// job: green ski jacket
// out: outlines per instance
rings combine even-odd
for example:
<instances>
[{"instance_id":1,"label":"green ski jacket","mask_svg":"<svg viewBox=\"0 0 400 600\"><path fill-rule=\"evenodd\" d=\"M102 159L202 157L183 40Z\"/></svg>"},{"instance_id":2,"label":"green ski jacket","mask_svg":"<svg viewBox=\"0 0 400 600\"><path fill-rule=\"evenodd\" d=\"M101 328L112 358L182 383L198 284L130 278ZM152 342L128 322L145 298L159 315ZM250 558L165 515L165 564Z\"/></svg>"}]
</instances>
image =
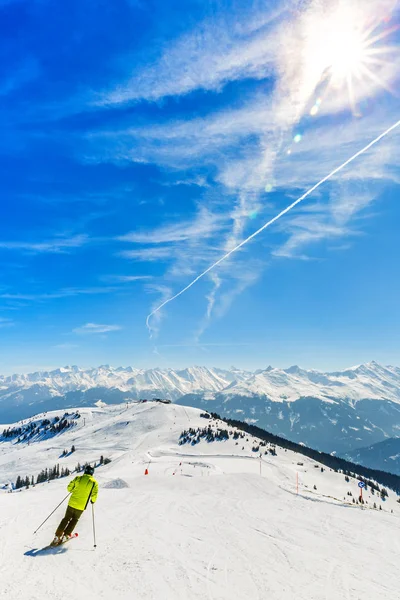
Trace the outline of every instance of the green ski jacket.
<instances>
[{"instance_id":1,"label":"green ski jacket","mask_svg":"<svg viewBox=\"0 0 400 600\"><path fill-rule=\"evenodd\" d=\"M90 499L92 503L96 502L98 494L98 484L94 477L87 474L81 476L77 476L68 484L67 488L69 492L72 492L68 505L76 509L84 511Z\"/></svg>"}]
</instances>

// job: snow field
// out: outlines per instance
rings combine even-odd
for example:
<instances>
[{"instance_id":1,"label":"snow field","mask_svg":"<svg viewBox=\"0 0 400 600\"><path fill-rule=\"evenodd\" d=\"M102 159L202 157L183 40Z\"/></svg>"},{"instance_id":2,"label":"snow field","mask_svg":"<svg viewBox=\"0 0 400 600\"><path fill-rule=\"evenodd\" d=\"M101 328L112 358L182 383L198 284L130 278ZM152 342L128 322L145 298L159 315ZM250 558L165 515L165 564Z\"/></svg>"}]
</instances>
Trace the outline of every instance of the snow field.
<instances>
[{"instance_id":1,"label":"snow field","mask_svg":"<svg viewBox=\"0 0 400 600\"><path fill-rule=\"evenodd\" d=\"M358 496L357 483L327 469L322 473L312 460L277 447L277 456L265 455L261 460L252 452L253 438L248 435L236 445L234 441L177 445L182 429L205 427L210 423L199 416L200 411L186 407L150 403L80 410L82 416L77 426L53 438L28 445L0 443L0 483L19 474L35 474L57 462L72 469L78 461L95 460L102 454L113 459L110 464L95 470L100 486L99 500L95 505L97 548L93 548L92 524L90 508L82 517L77 528L79 538L62 547L46 552L40 551L51 539L64 511L66 501L34 537L33 532L67 493L65 488L70 478L63 478L15 493L0 493L0 596L12 600L150 599L155 600L287 600L358 600L365 597L399 600L398 568L400 507L391 491L380 512L348 504L347 490ZM63 449L76 445L76 453L58 460ZM299 496L295 493L297 472L299 476Z\"/></svg>"}]
</instances>

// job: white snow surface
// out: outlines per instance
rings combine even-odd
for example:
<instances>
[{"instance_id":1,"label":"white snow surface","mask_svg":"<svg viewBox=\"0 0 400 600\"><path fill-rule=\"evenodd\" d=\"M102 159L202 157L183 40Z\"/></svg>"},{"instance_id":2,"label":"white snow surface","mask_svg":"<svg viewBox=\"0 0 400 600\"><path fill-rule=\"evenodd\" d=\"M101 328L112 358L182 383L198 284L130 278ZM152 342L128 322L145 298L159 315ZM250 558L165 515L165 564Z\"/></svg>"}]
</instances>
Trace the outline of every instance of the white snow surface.
<instances>
[{"instance_id":1,"label":"white snow surface","mask_svg":"<svg viewBox=\"0 0 400 600\"><path fill-rule=\"evenodd\" d=\"M392 491L385 503L365 492L367 503L362 508L349 502L348 490L358 497L357 481L326 469L322 473L319 464L301 455L277 447L277 456L255 454L251 449L257 440L248 435L243 439L220 442L177 445L182 429L205 427L210 423L196 409L174 405L132 403L128 405L79 409L81 416L76 426L50 439L25 444L12 442L0 442L0 485L21 475L37 474L41 469L56 464L73 469L77 462L94 461L102 454L112 459L112 463L95 469L100 488L98 501L95 505L97 548L93 547L91 511L86 510L77 526L78 538L59 548L44 551L64 513L65 503L36 534L32 533L65 496L68 477L12 493L0 492L0 596L12 600L99 600L248 600L360 600L366 598L399 599L398 571L400 508ZM75 444L76 453L60 459L61 451ZM372 509L374 500L383 507L381 511ZM63 411L55 411L45 417L62 416ZM296 475L299 479L299 491L296 495ZM213 427L226 425L214 422Z\"/></svg>"}]
</instances>

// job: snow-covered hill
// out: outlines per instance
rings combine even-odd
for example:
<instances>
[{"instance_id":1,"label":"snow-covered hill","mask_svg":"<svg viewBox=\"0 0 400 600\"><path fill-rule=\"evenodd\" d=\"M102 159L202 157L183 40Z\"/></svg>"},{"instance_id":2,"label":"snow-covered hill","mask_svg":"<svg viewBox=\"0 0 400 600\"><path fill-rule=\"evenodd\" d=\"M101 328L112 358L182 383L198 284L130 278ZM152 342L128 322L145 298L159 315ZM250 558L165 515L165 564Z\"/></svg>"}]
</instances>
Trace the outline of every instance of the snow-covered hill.
<instances>
[{"instance_id":1,"label":"snow-covered hill","mask_svg":"<svg viewBox=\"0 0 400 600\"><path fill-rule=\"evenodd\" d=\"M97 548L93 548L91 512L84 513L78 525L79 537L61 548L42 552L41 548L49 542L63 513L62 506L36 534L32 533L65 496L68 478L62 478L13 493L0 492L0 577L2 594L11 600L100 600L142 600L242 600L248 598L278 600L326 600L367 597L397 600L400 505L391 491L385 502L369 491L363 496L368 503L362 506L352 503L358 495L357 480L329 470L312 460L277 447L275 455L262 445L262 458L252 449L259 446L259 441L246 434L244 438L232 434L224 441L178 444L182 431L206 427L211 424L194 408L156 403L134 404L99 408L85 408L68 415L75 424L54 435L36 434L24 442L8 441L0 443L0 480L14 480L17 475L30 475L58 462L72 470L77 462L98 461L100 455L111 457L113 462L95 469L101 492L95 509ZM53 423L56 416L62 421L63 413L55 412L37 416L35 426L46 419ZM73 446L77 450L61 459L62 451ZM212 422L212 430L223 429L225 424Z\"/></svg>"},{"instance_id":2,"label":"snow-covered hill","mask_svg":"<svg viewBox=\"0 0 400 600\"><path fill-rule=\"evenodd\" d=\"M195 367L179 370L157 368L148 370L106 366L90 369L81 369L75 366L61 368L54 371L0 377L0 421L12 421L30 416L40 411L93 405L100 400L110 404L120 403L127 399L151 398L159 397L207 409L227 416L250 420L276 433L325 451L343 453L400 435L400 368L387 367L371 362L342 372L326 373L293 367L283 370L269 367L265 370L252 373L233 368L225 370L215 368Z\"/></svg>"}]
</instances>

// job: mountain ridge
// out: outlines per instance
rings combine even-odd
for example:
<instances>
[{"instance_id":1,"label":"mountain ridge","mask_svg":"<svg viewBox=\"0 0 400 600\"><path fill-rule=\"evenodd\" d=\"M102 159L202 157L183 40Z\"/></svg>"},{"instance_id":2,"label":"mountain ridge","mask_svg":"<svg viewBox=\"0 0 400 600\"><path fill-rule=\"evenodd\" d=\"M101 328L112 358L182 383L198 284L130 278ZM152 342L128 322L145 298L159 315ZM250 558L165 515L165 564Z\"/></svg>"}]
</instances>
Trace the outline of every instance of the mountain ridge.
<instances>
[{"instance_id":1,"label":"mountain ridge","mask_svg":"<svg viewBox=\"0 0 400 600\"><path fill-rule=\"evenodd\" d=\"M339 371L326 373L293 365L286 369L269 367L252 372L236 368L222 369L215 367L194 366L183 369L162 368L140 369L130 366L126 367L103 365L87 369L72 365L48 371L0 376L0 423L4 424L29 417L38 412L82 406L92 406L100 401L107 404L115 404L131 400L161 398L215 412L227 417L245 420L298 443L304 443L321 451L345 453L397 436L400 430L400 367L383 366L374 361Z\"/></svg>"},{"instance_id":2,"label":"mountain ridge","mask_svg":"<svg viewBox=\"0 0 400 600\"><path fill-rule=\"evenodd\" d=\"M173 400L180 395L201 391L208 392L219 392L252 395L264 395L275 401L293 401L303 397L310 396L329 401L336 398L354 401L361 399L385 399L400 403L400 368L393 366L383 366L374 361L340 371L324 372L312 369L303 369L296 365L283 369L269 366L264 370L248 371L235 368L223 369L215 367L195 366L182 369L162 368L140 369L132 367L113 367L106 365L84 369L75 365L61 367L52 371L46 370L25 374L0 375L0 398L7 394L7 390L25 389L35 384L49 387L52 395L63 394L70 391L85 390L95 387L105 387L140 393L149 390L164 392L169 399Z\"/></svg>"}]
</instances>

